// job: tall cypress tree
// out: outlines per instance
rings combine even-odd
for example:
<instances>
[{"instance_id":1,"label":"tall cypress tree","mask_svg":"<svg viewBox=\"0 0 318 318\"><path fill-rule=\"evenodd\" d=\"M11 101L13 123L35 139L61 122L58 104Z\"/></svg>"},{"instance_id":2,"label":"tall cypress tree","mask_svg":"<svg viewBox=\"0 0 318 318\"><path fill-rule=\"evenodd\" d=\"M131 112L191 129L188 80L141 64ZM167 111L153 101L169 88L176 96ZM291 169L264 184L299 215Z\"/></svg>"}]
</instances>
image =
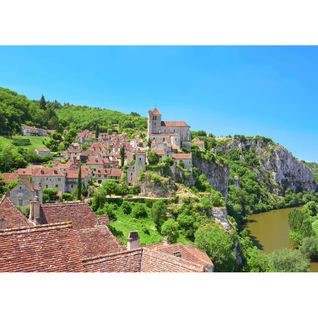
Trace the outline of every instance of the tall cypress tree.
<instances>
[{"instance_id":1,"label":"tall cypress tree","mask_svg":"<svg viewBox=\"0 0 318 318\"><path fill-rule=\"evenodd\" d=\"M125 148L123 145L120 149L121 164L121 168L122 167L124 166L125 158Z\"/></svg>"},{"instance_id":2,"label":"tall cypress tree","mask_svg":"<svg viewBox=\"0 0 318 318\"><path fill-rule=\"evenodd\" d=\"M80 200L81 200L82 194L82 189L81 174L81 163L79 163L78 178L78 184L77 191L78 189L77 195L77 199Z\"/></svg>"},{"instance_id":3,"label":"tall cypress tree","mask_svg":"<svg viewBox=\"0 0 318 318\"><path fill-rule=\"evenodd\" d=\"M43 95L42 94L40 101L39 102L41 110L42 109L46 109L46 101Z\"/></svg>"}]
</instances>

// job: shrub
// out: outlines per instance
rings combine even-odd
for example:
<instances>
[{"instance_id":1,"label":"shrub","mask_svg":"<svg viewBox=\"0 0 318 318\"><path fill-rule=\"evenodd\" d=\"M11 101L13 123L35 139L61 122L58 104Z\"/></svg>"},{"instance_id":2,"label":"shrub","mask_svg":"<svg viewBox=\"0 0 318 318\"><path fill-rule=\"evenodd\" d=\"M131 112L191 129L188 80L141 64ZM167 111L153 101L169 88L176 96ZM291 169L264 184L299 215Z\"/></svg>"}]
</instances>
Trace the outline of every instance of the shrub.
<instances>
[{"instance_id":1,"label":"shrub","mask_svg":"<svg viewBox=\"0 0 318 318\"><path fill-rule=\"evenodd\" d=\"M276 272L308 272L309 268L309 259L305 256L298 250L283 249L283 250L275 251L269 254L269 264L271 271Z\"/></svg>"},{"instance_id":2,"label":"shrub","mask_svg":"<svg viewBox=\"0 0 318 318\"><path fill-rule=\"evenodd\" d=\"M136 204L135 205L132 210L132 214L134 218L146 218L148 215L147 210L144 204L138 203Z\"/></svg>"},{"instance_id":3,"label":"shrub","mask_svg":"<svg viewBox=\"0 0 318 318\"><path fill-rule=\"evenodd\" d=\"M226 272L233 271L235 266L234 243L232 237L228 234L223 231L220 227L213 223L209 223L209 224L201 226L195 233L195 242L197 247L205 251L209 256L212 260L214 264L217 271L222 272Z\"/></svg>"},{"instance_id":4,"label":"shrub","mask_svg":"<svg viewBox=\"0 0 318 318\"><path fill-rule=\"evenodd\" d=\"M122 206L121 204L121 208L124 214L130 214L132 212L132 208L130 203L126 201L123 201Z\"/></svg>"},{"instance_id":5,"label":"shrub","mask_svg":"<svg viewBox=\"0 0 318 318\"><path fill-rule=\"evenodd\" d=\"M161 231L162 235L167 236L168 240L168 241L170 244L175 243L177 242L179 235L179 231L178 233L179 227L179 226L177 222L172 219L168 219L168 220L164 222L161 228Z\"/></svg>"}]
</instances>

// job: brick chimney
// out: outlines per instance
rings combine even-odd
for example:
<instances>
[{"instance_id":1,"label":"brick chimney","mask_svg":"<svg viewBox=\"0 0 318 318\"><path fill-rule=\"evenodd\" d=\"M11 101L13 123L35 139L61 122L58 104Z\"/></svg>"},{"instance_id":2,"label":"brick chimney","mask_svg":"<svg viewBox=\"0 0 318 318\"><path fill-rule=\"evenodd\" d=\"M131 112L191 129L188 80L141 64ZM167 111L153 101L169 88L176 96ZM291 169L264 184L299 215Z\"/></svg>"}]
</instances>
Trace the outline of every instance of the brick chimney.
<instances>
[{"instance_id":1,"label":"brick chimney","mask_svg":"<svg viewBox=\"0 0 318 318\"><path fill-rule=\"evenodd\" d=\"M40 205L39 198L36 194L35 196L30 202L30 211L29 220L33 222L36 222L40 217Z\"/></svg>"},{"instance_id":2,"label":"brick chimney","mask_svg":"<svg viewBox=\"0 0 318 318\"><path fill-rule=\"evenodd\" d=\"M136 249L140 247L139 240L139 236L137 231L132 231L129 233L127 245L127 249L128 251Z\"/></svg>"}]
</instances>

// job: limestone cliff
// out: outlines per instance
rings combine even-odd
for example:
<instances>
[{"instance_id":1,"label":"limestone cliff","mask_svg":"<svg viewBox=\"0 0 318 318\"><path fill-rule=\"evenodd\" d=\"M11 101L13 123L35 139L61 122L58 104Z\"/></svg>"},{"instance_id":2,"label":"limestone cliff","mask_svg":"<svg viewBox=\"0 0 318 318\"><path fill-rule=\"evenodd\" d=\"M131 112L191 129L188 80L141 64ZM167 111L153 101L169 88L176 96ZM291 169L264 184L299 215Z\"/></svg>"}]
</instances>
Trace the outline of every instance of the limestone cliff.
<instances>
[{"instance_id":1,"label":"limestone cliff","mask_svg":"<svg viewBox=\"0 0 318 318\"><path fill-rule=\"evenodd\" d=\"M270 192L279 195L283 195L288 188L294 192L307 191L313 191L317 190L317 185L312 171L303 163L297 159L286 149L280 145L276 144L268 139L260 137L256 137L254 138L228 139L220 143L216 149L217 152L224 154L237 149L240 156L240 160L246 160L245 154L254 155L254 166L252 166L253 170L257 173L260 181L264 181L264 183Z\"/></svg>"},{"instance_id":2,"label":"limestone cliff","mask_svg":"<svg viewBox=\"0 0 318 318\"><path fill-rule=\"evenodd\" d=\"M193 166L201 173L205 174L209 183L227 199L228 194L229 176L229 170L227 166L206 160L194 154L193 157Z\"/></svg>"}]
</instances>

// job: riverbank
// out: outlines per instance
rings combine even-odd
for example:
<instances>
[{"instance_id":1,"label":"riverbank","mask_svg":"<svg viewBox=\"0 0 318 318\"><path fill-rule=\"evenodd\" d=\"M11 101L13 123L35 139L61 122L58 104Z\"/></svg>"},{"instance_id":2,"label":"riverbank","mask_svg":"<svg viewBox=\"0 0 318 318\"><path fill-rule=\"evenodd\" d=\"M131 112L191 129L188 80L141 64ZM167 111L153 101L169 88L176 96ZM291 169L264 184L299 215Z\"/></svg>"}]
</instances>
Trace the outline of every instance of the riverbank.
<instances>
[{"instance_id":1,"label":"riverbank","mask_svg":"<svg viewBox=\"0 0 318 318\"><path fill-rule=\"evenodd\" d=\"M289 234L290 230L288 222L288 216L292 208L288 208L284 209L280 209L262 213L254 214L248 217L248 221L246 225L250 231L252 236L256 241L265 253L269 253L275 250L286 248L293 248L292 242L289 238ZM310 271L313 272L318 272L318 262L311 262Z\"/></svg>"}]
</instances>

